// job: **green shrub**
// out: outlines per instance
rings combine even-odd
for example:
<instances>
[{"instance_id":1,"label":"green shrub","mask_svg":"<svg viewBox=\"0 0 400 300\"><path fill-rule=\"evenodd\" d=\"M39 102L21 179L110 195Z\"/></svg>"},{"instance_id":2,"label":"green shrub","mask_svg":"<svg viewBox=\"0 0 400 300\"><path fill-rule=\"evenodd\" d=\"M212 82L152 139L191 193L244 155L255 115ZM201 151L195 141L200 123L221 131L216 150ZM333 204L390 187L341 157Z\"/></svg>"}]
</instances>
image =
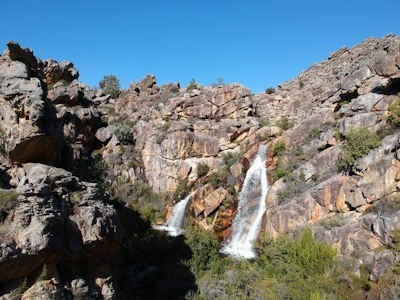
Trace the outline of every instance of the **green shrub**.
<instances>
[{"instance_id":1,"label":"green shrub","mask_svg":"<svg viewBox=\"0 0 400 300\"><path fill-rule=\"evenodd\" d=\"M121 143L126 145L132 142L132 134L129 126L125 124L118 124L114 129L114 133L118 139Z\"/></svg>"},{"instance_id":2,"label":"green shrub","mask_svg":"<svg viewBox=\"0 0 400 300\"><path fill-rule=\"evenodd\" d=\"M286 144L285 140L281 139L280 138L273 146L273 155L276 156L281 156L285 153L286 149Z\"/></svg>"},{"instance_id":3,"label":"green shrub","mask_svg":"<svg viewBox=\"0 0 400 300\"><path fill-rule=\"evenodd\" d=\"M189 83L187 87L187 92L189 92L193 91L193 90L198 88L198 84L196 82L194 78L189 82Z\"/></svg>"},{"instance_id":4,"label":"green shrub","mask_svg":"<svg viewBox=\"0 0 400 300\"><path fill-rule=\"evenodd\" d=\"M133 185L133 187L132 196L137 199L141 199L141 198L147 201L147 202L151 202L159 199L159 195L153 192L153 191L152 187L148 184L140 180L136 180Z\"/></svg>"},{"instance_id":5,"label":"green shrub","mask_svg":"<svg viewBox=\"0 0 400 300\"><path fill-rule=\"evenodd\" d=\"M277 126L283 129L283 130L287 130L293 127L294 126L294 122L287 117L283 117L275 122Z\"/></svg>"},{"instance_id":6,"label":"green shrub","mask_svg":"<svg viewBox=\"0 0 400 300\"><path fill-rule=\"evenodd\" d=\"M176 199L180 199L184 197L189 189L190 188L189 183L187 179L180 181L176 189L175 188L174 197Z\"/></svg>"},{"instance_id":7,"label":"green shrub","mask_svg":"<svg viewBox=\"0 0 400 300\"><path fill-rule=\"evenodd\" d=\"M307 276L320 275L324 274L326 270L332 266L337 253L335 249L321 242L316 242L313 237L311 229L306 229L302 236L295 242L294 249L294 262L300 266L306 272Z\"/></svg>"},{"instance_id":8,"label":"green shrub","mask_svg":"<svg viewBox=\"0 0 400 300\"><path fill-rule=\"evenodd\" d=\"M270 124L270 120L267 118L258 118L259 126L262 127L269 126Z\"/></svg>"},{"instance_id":9,"label":"green shrub","mask_svg":"<svg viewBox=\"0 0 400 300\"><path fill-rule=\"evenodd\" d=\"M391 248L396 251L399 252L400 252L400 230L398 229L394 229L396 230L392 230L391 234L392 240Z\"/></svg>"},{"instance_id":10,"label":"green shrub","mask_svg":"<svg viewBox=\"0 0 400 300\"><path fill-rule=\"evenodd\" d=\"M157 220L160 215L160 214L159 210L149 203L144 204L146 205L140 207L139 210L139 212L143 219L149 222L153 222L157 221Z\"/></svg>"},{"instance_id":11,"label":"green shrub","mask_svg":"<svg viewBox=\"0 0 400 300\"><path fill-rule=\"evenodd\" d=\"M105 94L109 94L112 98L117 98L120 94L120 86L119 79L114 75L107 75L103 77L103 78L99 83L99 85L102 89Z\"/></svg>"},{"instance_id":12,"label":"green shrub","mask_svg":"<svg viewBox=\"0 0 400 300\"><path fill-rule=\"evenodd\" d=\"M201 228L188 228L186 236L186 244L190 247L192 254L192 258L187 262L191 269L195 274L208 269L213 268L214 265L218 264L220 244L215 234L211 232L205 230Z\"/></svg>"},{"instance_id":13,"label":"green shrub","mask_svg":"<svg viewBox=\"0 0 400 300\"><path fill-rule=\"evenodd\" d=\"M228 169L229 168L239 160L243 155L241 152L228 152L223 156L223 160Z\"/></svg>"},{"instance_id":14,"label":"green shrub","mask_svg":"<svg viewBox=\"0 0 400 300\"><path fill-rule=\"evenodd\" d=\"M375 133L370 131L365 127L360 127L353 129L349 130L349 132L344 135L345 140L342 148L342 152L339 160L337 164L339 170L346 171L350 171L356 163L358 159L367 154L373 149L380 145L380 137Z\"/></svg>"},{"instance_id":15,"label":"green shrub","mask_svg":"<svg viewBox=\"0 0 400 300\"><path fill-rule=\"evenodd\" d=\"M15 206L16 202L17 202L18 194L13 190L0 190L0 210L8 210Z\"/></svg>"},{"instance_id":16,"label":"green shrub","mask_svg":"<svg viewBox=\"0 0 400 300\"><path fill-rule=\"evenodd\" d=\"M387 121L389 125L393 128L399 128L400 126L400 94L397 99L392 103L390 104L388 108L389 116L387 117Z\"/></svg>"},{"instance_id":17,"label":"green shrub","mask_svg":"<svg viewBox=\"0 0 400 300\"><path fill-rule=\"evenodd\" d=\"M287 177L292 172L285 166L277 166L274 172L273 176L274 180L278 180L278 179Z\"/></svg>"},{"instance_id":18,"label":"green shrub","mask_svg":"<svg viewBox=\"0 0 400 300\"><path fill-rule=\"evenodd\" d=\"M89 182L98 183L105 191L110 187L106 181L108 167L100 155L97 155L92 158L82 159L77 161L73 169L73 174L76 176Z\"/></svg>"},{"instance_id":19,"label":"green shrub","mask_svg":"<svg viewBox=\"0 0 400 300\"><path fill-rule=\"evenodd\" d=\"M325 228L330 229L342 226L346 223L346 220L344 218L342 213L339 213L329 218L326 218L321 221L321 226L322 224Z\"/></svg>"},{"instance_id":20,"label":"green shrub","mask_svg":"<svg viewBox=\"0 0 400 300\"><path fill-rule=\"evenodd\" d=\"M207 164L203 163L199 163L201 164L198 164L196 172L197 172L197 175L199 178L204 176L209 172L210 168Z\"/></svg>"},{"instance_id":21,"label":"green shrub","mask_svg":"<svg viewBox=\"0 0 400 300\"><path fill-rule=\"evenodd\" d=\"M268 87L265 91L266 94L271 94L275 93L275 88L271 87Z\"/></svg>"},{"instance_id":22,"label":"green shrub","mask_svg":"<svg viewBox=\"0 0 400 300\"><path fill-rule=\"evenodd\" d=\"M212 174L208 181L208 182L214 189L224 186L226 183L228 174L228 170L225 168L222 169Z\"/></svg>"}]
</instances>

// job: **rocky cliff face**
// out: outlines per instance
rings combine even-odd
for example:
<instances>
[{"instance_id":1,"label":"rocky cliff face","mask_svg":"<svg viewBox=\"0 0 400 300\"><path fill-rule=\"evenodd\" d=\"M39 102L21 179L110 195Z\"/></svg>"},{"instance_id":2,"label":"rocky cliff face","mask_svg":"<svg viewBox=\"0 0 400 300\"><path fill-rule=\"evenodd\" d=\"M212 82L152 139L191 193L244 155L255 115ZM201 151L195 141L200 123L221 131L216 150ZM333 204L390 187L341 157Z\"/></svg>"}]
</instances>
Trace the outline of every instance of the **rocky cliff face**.
<instances>
[{"instance_id":1,"label":"rocky cliff face","mask_svg":"<svg viewBox=\"0 0 400 300\"><path fill-rule=\"evenodd\" d=\"M193 83L182 89L178 83L158 86L155 77L151 74L121 93L118 99L91 91L78 80L78 72L71 63L59 63L52 60L40 61L29 51L12 42L0 59L0 128L3 142L0 156L2 193L1 210L1 294L13 294L26 278L30 287L23 296L27 298L38 292L50 292L64 297L81 294L111 299L116 297L114 278L110 261L122 245L124 232L117 211L99 185L128 207L139 210L143 217L153 222L161 222L174 202L192 192L189 222L215 232L222 238L229 234L243 180L260 144L269 144L267 164L270 189L266 198L267 210L262 229L272 237L312 225L315 236L336 247L343 259L356 254L360 262L370 266L370 280L377 280L397 255L389 249L376 254L377 247L393 245L393 232L400 229L399 196L400 164L398 152L400 133L393 119L400 89L400 37L390 35L381 39L369 39L352 48L344 48L334 53L325 61L313 66L294 79L255 96L246 88L238 84L203 86ZM374 149L363 152L350 168L337 168L345 155L349 134L356 128L378 133L381 140ZM86 270L76 275L77 265L84 263Z\"/></svg>"},{"instance_id":2,"label":"rocky cliff face","mask_svg":"<svg viewBox=\"0 0 400 300\"><path fill-rule=\"evenodd\" d=\"M107 203L107 197L96 183L85 182L86 178L78 178L64 168L77 172L77 163L87 153L91 152L92 144L99 120L98 112L90 106L94 103L85 95L87 88L76 81L78 73L72 64L38 60L30 50L21 48L18 44L8 43L8 50L0 58L0 129L2 142L1 149L0 250L0 290L1 298L48 299L55 297L59 299L82 295L101 295L108 300L116 297L110 261L120 247L124 232L115 209Z\"/></svg>"}]
</instances>

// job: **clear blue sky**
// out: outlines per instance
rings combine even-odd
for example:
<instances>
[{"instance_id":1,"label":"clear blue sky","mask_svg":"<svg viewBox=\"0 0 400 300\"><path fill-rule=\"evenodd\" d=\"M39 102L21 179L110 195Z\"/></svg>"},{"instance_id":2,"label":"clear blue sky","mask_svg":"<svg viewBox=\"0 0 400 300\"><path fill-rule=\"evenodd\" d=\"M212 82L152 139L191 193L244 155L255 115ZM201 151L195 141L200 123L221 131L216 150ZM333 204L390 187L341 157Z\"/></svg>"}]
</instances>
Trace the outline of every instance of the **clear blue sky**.
<instances>
[{"instance_id":1,"label":"clear blue sky","mask_svg":"<svg viewBox=\"0 0 400 300\"><path fill-rule=\"evenodd\" d=\"M36 56L42 59L71 60L80 72L80 80L94 87L104 75L113 74L120 78L122 87L127 88L130 82L139 80L149 73L156 75L159 84L179 81L183 87L193 78L201 84L206 85L216 81L218 77L224 78L226 83L237 82L243 84L256 93L290 79L313 64L327 58L331 52L343 46L352 46L371 36L381 37L389 33L400 34L400 0L390 0L284 1L266 0L262 1L212 0L207 1L157 0L104 1L84 0L54 1L46 0L4 1L0 21L0 49L6 49L6 41L13 40L33 50Z\"/></svg>"}]
</instances>

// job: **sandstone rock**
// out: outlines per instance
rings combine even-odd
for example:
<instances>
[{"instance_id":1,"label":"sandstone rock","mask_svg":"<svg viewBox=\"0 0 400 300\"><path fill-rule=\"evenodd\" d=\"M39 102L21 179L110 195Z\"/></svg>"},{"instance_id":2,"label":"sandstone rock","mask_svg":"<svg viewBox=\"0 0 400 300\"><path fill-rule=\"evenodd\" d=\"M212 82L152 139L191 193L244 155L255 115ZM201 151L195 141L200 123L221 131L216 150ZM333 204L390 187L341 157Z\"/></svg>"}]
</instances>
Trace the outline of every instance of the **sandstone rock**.
<instances>
[{"instance_id":1,"label":"sandstone rock","mask_svg":"<svg viewBox=\"0 0 400 300\"><path fill-rule=\"evenodd\" d=\"M17 64L18 73L15 70L15 63L9 63L7 69L1 69L7 74L0 83L0 100L1 106L0 113L0 117L3 121L2 126L5 136L8 137L5 141L5 150L9 153L10 159L14 162L26 163L30 161L51 164L59 163L60 153L64 143L61 129L57 120L55 111L50 104L43 100L43 91L39 78L26 78L26 71L20 63Z\"/></svg>"},{"instance_id":2,"label":"sandstone rock","mask_svg":"<svg viewBox=\"0 0 400 300\"><path fill-rule=\"evenodd\" d=\"M108 142L111 138L113 134L114 130L114 126L110 125L110 126L99 128L101 129L98 129L95 135L98 140L104 143Z\"/></svg>"},{"instance_id":3,"label":"sandstone rock","mask_svg":"<svg viewBox=\"0 0 400 300\"><path fill-rule=\"evenodd\" d=\"M385 76L389 76L392 75L396 73L398 69L397 69L395 61L393 57L388 57L383 51L379 51L373 56L373 60L374 60L372 67L373 71L374 71L379 75Z\"/></svg>"},{"instance_id":4,"label":"sandstone rock","mask_svg":"<svg viewBox=\"0 0 400 300\"><path fill-rule=\"evenodd\" d=\"M387 245L391 245L392 240L391 236L392 224L390 219L386 217L381 217L376 219L375 219L372 224L372 230L375 235L382 244Z\"/></svg>"},{"instance_id":5,"label":"sandstone rock","mask_svg":"<svg viewBox=\"0 0 400 300\"><path fill-rule=\"evenodd\" d=\"M354 72L345 78L341 83L341 87L342 89L347 91L351 91L355 89L365 80L371 76L371 72L369 68L365 66L362 68Z\"/></svg>"},{"instance_id":6,"label":"sandstone rock","mask_svg":"<svg viewBox=\"0 0 400 300\"><path fill-rule=\"evenodd\" d=\"M228 191L222 188L218 188L218 189L214 191L205 197L203 201L204 201L204 205L205 209L204 210L204 217L206 217L215 211L216 208L221 204L223 200L225 200L228 195Z\"/></svg>"},{"instance_id":7,"label":"sandstone rock","mask_svg":"<svg viewBox=\"0 0 400 300\"><path fill-rule=\"evenodd\" d=\"M379 94L373 93L369 93L362 95L352 101L350 105L351 105L351 109L354 111L367 112L371 112L373 107L383 98L383 96Z\"/></svg>"},{"instance_id":8,"label":"sandstone rock","mask_svg":"<svg viewBox=\"0 0 400 300\"><path fill-rule=\"evenodd\" d=\"M71 83L71 82L79 77L79 73L71 62L63 62L59 63L50 59L43 61L43 70L44 76L43 80L48 84L54 84L62 80L67 83Z\"/></svg>"},{"instance_id":9,"label":"sandstone rock","mask_svg":"<svg viewBox=\"0 0 400 300\"><path fill-rule=\"evenodd\" d=\"M37 58L33 55L33 51L27 48L21 48L19 44L12 41L7 43L7 44L9 51L8 55L11 59L15 61L19 61L23 63L32 69L37 69L38 65L38 63Z\"/></svg>"},{"instance_id":10,"label":"sandstone rock","mask_svg":"<svg viewBox=\"0 0 400 300\"><path fill-rule=\"evenodd\" d=\"M374 264L372 267L368 278L370 281L377 282L381 276L387 272L388 268L390 268L395 262L395 254L390 250L383 250L375 255L374 260Z\"/></svg>"},{"instance_id":11,"label":"sandstone rock","mask_svg":"<svg viewBox=\"0 0 400 300\"><path fill-rule=\"evenodd\" d=\"M24 277L46 261L60 261L66 256L83 251L90 256L94 254L98 257L110 258L118 249L123 233L119 219L116 214L115 209L103 202L104 197L95 184L81 182L69 172L62 169L40 164L29 163L22 166L24 174L18 185L17 191L20 195L19 199L11 218L7 220L3 226L7 225L13 237L2 246L2 254L0 267L1 273L1 281ZM79 205L72 210L71 202ZM15 272L9 269L14 268Z\"/></svg>"},{"instance_id":12,"label":"sandstone rock","mask_svg":"<svg viewBox=\"0 0 400 300\"><path fill-rule=\"evenodd\" d=\"M153 95L158 93L159 92L159 88L160 87L156 86L156 78L154 75L150 74L140 81L140 82L133 86L134 91L139 95L142 94L149 95Z\"/></svg>"},{"instance_id":13,"label":"sandstone rock","mask_svg":"<svg viewBox=\"0 0 400 300\"><path fill-rule=\"evenodd\" d=\"M379 117L383 114L376 112L370 112L372 113L368 113L358 114L353 116L345 119L345 120L340 123L340 132L343 134L347 133L350 129L358 127L371 127L375 125L378 121Z\"/></svg>"},{"instance_id":14,"label":"sandstone rock","mask_svg":"<svg viewBox=\"0 0 400 300\"><path fill-rule=\"evenodd\" d=\"M15 78L22 79L29 79L29 74L27 66L23 63L18 61L5 61L4 63L0 64L0 83L4 80Z\"/></svg>"},{"instance_id":15,"label":"sandstone rock","mask_svg":"<svg viewBox=\"0 0 400 300\"><path fill-rule=\"evenodd\" d=\"M52 89L48 92L48 98L55 104L63 104L68 106L72 106L78 104L78 103L81 99L83 96L83 92L80 90L78 81L74 80L67 86L60 82L54 85Z\"/></svg>"}]
</instances>

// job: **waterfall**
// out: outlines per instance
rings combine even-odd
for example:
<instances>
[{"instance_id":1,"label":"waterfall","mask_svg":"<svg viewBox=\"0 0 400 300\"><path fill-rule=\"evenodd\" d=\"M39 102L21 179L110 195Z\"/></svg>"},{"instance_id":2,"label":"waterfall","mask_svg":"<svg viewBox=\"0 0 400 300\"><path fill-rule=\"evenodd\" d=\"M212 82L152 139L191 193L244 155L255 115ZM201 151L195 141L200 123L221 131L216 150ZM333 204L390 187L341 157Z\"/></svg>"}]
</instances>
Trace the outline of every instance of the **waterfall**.
<instances>
[{"instance_id":1,"label":"waterfall","mask_svg":"<svg viewBox=\"0 0 400 300\"><path fill-rule=\"evenodd\" d=\"M221 253L238 258L250 259L255 258L256 254L254 247L253 242L257 237L261 226L262 218L266 210L265 198L269 187L268 186L265 163L267 151L267 145L261 145L255 158L251 166L247 172L242 189L239 194L238 210L232 224L232 232L227 244L221 249Z\"/></svg>"},{"instance_id":2,"label":"waterfall","mask_svg":"<svg viewBox=\"0 0 400 300\"><path fill-rule=\"evenodd\" d=\"M182 228L183 226L184 220L186 212L186 208L189 201L191 197L194 193L192 193L176 204L173 209L172 212L170 219L164 224L166 225L159 226L155 226L154 229L159 230L167 231L170 236L178 236L184 233L186 231Z\"/></svg>"}]
</instances>

